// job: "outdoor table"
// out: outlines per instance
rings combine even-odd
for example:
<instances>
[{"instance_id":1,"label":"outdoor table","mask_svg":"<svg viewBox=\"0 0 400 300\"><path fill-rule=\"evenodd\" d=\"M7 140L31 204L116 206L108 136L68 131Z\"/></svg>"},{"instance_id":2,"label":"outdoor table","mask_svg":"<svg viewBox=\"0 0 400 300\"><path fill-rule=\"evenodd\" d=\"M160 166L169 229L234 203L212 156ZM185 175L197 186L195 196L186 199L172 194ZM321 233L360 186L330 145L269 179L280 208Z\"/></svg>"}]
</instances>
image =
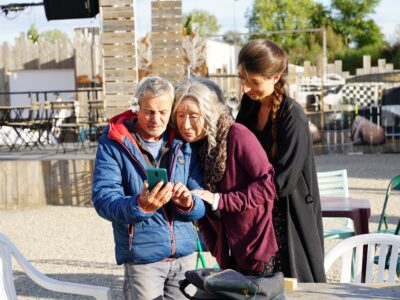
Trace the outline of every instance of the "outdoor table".
<instances>
[{"instance_id":1,"label":"outdoor table","mask_svg":"<svg viewBox=\"0 0 400 300\"><path fill-rule=\"evenodd\" d=\"M10 123L15 122L19 122L23 121L25 111L29 111L32 107L29 105L21 105L19 106L0 106L0 137L1 141L0 142L8 147L10 151L18 148L16 143L21 137L19 130L14 127L11 128L15 134L15 140L10 140L12 136L9 131L7 134L5 131L3 133L2 126L6 127Z\"/></svg>"},{"instance_id":2,"label":"outdoor table","mask_svg":"<svg viewBox=\"0 0 400 300\"><path fill-rule=\"evenodd\" d=\"M400 299L400 285L370 284L333 283L299 283L296 290L285 291L285 295L287 299L315 299L319 300L324 299L344 299L348 300L357 299Z\"/></svg>"},{"instance_id":3,"label":"outdoor table","mask_svg":"<svg viewBox=\"0 0 400 300\"><path fill-rule=\"evenodd\" d=\"M0 106L0 116L1 122L14 121L19 121L23 116L24 110L28 110L32 107L29 105L24 105L22 106Z\"/></svg>"},{"instance_id":4,"label":"outdoor table","mask_svg":"<svg viewBox=\"0 0 400 300\"><path fill-rule=\"evenodd\" d=\"M360 199L348 197L321 197L321 208L323 217L343 217L352 219L354 226L355 235L365 234L369 234L369 218L371 213L370 210L370 202L366 199ZM363 255L362 282L364 282L365 278L365 271L367 254L367 248L368 247L364 246Z\"/></svg>"},{"instance_id":5,"label":"outdoor table","mask_svg":"<svg viewBox=\"0 0 400 300\"><path fill-rule=\"evenodd\" d=\"M369 233L370 204L367 199L360 199L348 197L321 197L321 201L322 217L343 217L352 219L354 224L355 233L356 235Z\"/></svg>"}]
</instances>

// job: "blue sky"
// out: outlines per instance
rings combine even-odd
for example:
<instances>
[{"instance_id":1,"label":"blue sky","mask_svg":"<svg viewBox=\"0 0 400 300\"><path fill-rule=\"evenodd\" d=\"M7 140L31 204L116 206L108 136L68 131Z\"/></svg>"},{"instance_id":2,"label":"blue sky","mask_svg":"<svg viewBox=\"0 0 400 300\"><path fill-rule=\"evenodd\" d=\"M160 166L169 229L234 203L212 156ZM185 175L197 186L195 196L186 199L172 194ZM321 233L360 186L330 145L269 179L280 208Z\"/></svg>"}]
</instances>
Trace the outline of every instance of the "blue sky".
<instances>
[{"instance_id":1,"label":"blue sky","mask_svg":"<svg viewBox=\"0 0 400 300\"><path fill-rule=\"evenodd\" d=\"M99 26L99 17L92 19L80 19L52 21L47 21L44 12L43 6L28 9L16 16L10 13L9 17L16 17L12 19L5 18L4 14L0 14L0 43L7 41L13 43L14 38L21 32L26 32L32 23L35 23L40 32L56 28L67 33L71 33L75 27L90 26ZM251 7L253 0L183 0L182 3L184 13L188 12L193 9L204 9L217 16L219 22L221 26L220 34L235 28L239 31L247 33L246 26L245 12ZM398 16L398 0L382 0L372 16L375 21L381 28L386 37L389 38L394 34L395 27L400 24L400 19ZM150 0L136 0L137 10L138 37L144 36L146 32L150 31ZM15 0L0 0L0 4L38 2L42 2L42 0L33 0L29 1ZM325 5L329 4L331 0L318 0Z\"/></svg>"}]
</instances>

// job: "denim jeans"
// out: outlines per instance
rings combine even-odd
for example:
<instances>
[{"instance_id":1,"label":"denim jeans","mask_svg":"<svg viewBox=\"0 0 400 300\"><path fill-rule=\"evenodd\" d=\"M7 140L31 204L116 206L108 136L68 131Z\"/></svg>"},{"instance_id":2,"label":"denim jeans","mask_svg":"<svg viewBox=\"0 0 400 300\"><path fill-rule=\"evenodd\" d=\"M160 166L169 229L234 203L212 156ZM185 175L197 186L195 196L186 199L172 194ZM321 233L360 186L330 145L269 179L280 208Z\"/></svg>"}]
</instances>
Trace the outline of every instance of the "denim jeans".
<instances>
[{"instance_id":1,"label":"denim jeans","mask_svg":"<svg viewBox=\"0 0 400 300\"><path fill-rule=\"evenodd\" d=\"M179 290L179 281L184 279L184 274L187 270L194 269L195 265L194 264L195 261L194 254L186 256L170 261L164 261L146 264L124 264L124 273L123 300L144 300L163 299L174 300L187 299Z\"/></svg>"}]
</instances>

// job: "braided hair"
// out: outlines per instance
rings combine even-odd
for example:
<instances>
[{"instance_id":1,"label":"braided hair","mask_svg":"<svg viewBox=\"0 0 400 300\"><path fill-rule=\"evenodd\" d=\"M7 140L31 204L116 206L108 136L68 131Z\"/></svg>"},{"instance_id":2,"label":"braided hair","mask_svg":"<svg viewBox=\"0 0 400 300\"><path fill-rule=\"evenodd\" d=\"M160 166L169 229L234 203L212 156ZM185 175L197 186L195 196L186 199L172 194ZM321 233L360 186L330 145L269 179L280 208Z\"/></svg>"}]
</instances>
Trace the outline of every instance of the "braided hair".
<instances>
[{"instance_id":1,"label":"braided hair","mask_svg":"<svg viewBox=\"0 0 400 300\"><path fill-rule=\"evenodd\" d=\"M286 53L275 43L269 40L261 39L253 40L244 45L239 54L238 61L238 65L248 72L259 74L267 78L272 78L278 75L280 76L278 81L274 84L274 90L271 96L273 100L272 102L271 115L272 122L271 127L273 142L270 155L272 160L276 159L278 152L278 112L282 101L286 93L285 84L286 83L285 79L288 73L288 61Z\"/></svg>"}]
</instances>

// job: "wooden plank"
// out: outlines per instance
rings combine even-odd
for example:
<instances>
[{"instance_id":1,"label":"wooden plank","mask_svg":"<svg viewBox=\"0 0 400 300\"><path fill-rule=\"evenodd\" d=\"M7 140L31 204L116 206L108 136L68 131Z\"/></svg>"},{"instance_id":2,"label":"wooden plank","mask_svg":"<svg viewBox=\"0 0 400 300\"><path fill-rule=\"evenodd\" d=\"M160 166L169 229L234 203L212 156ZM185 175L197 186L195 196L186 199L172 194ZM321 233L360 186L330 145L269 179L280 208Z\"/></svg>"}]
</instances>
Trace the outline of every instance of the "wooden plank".
<instances>
[{"instance_id":1,"label":"wooden plank","mask_svg":"<svg viewBox=\"0 0 400 300\"><path fill-rule=\"evenodd\" d=\"M129 94L128 96L127 94L123 95L119 94L121 95L106 95L105 105L107 109L104 111L107 111L109 107L123 107L126 111L130 105L129 103L133 95ZM136 84L135 87L136 89Z\"/></svg>"},{"instance_id":2,"label":"wooden plank","mask_svg":"<svg viewBox=\"0 0 400 300\"><path fill-rule=\"evenodd\" d=\"M182 36L180 32L164 32L162 33L152 32L151 40L154 42L155 41L180 41L182 40Z\"/></svg>"},{"instance_id":3,"label":"wooden plank","mask_svg":"<svg viewBox=\"0 0 400 300\"><path fill-rule=\"evenodd\" d=\"M135 68L136 64L136 59L133 55L132 57L104 57L104 69L113 69L124 68L128 68L130 67Z\"/></svg>"},{"instance_id":4,"label":"wooden plank","mask_svg":"<svg viewBox=\"0 0 400 300\"><path fill-rule=\"evenodd\" d=\"M181 25L182 23L182 17L165 18L159 17L152 17L152 26L174 26Z\"/></svg>"},{"instance_id":5,"label":"wooden plank","mask_svg":"<svg viewBox=\"0 0 400 300\"><path fill-rule=\"evenodd\" d=\"M31 170L28 169L33 167L31 166L33 165L29 165L29 162L20 160L16 164L18 176L16 179L18 188L18 204L20 207L24 205L23 201L30 203L33 199L37 197L36 190L36 189L31 190L30 192L32 181L34 186L36 185L36 178L32 176ZM29 199L24 199L28 194L29 192L30 196Z\"/></svg>"},{"instance_id":6,"label":"wooden plank","mask_svg":"<svg viewBox=\"0 0 400 300\"><path fill-rule=\"evenodd\" d=\"M370 74L371 72L371 56L369 55L364 55L363 58L363 64L364 74Z\"/></svg>"},{"instance_id":7,"label":"wooden plank","mask_svg":"<svg viewBox=\"0 0 400 300\"><path fill-rule=\"evenodd\" d=\"M152 9L152 18L162 17L163 18L169 18L173 17L182 16L182 11L181 7L170 8L166 8L164 7L160 9Z\"/></svg>"},{"instance_id":8,"label":"wooden plank","mask_svg":"<svg viewBox=\"0 0 400 300\"><path fill-rule=\"evenodd\" d=\"M128 5L134 6L134 4L135 0L117 0L119 1L111 0L99 0L99 6L117 6L115 5L122 6L130 6Z\"/></svg>"},{"instance_id":9,"label":"wooden plank","mask_svg":"<svg viewBox=\"0 0 400 300\"><path fill-rule=\"evenodd\" d=\"M105 77L105 81L136 81L137 77L136 74L136 70L132 69L105 69L104 72Z\"/></svg>"},{"instance_id":10,"label":"wooden plank","mask_svg":"<svg viewBox=\"0 0 400 300\"><path fill-rule=\"evenodd\" d=\"M162 57L154 57L153 60L153 65L159 64L172 65L176 64L180 65L184 63L183 57L168 56L164 56Z\"/></svg>"},{"instance_id":11,"label":"wooden plank","mask_svg":"<svg viewBox=\"0 0 400 300\"><path fill-rule=\"evenodd\" d=\"M105 112L105 117L108 119L127 110L126 107L121 107L115 106L117 107L112 106L114 107L107 107L107 110Z\"/></svg>"},{"instance_id":12,"label":"wooden plank","mask_svg":"<svg viewBox=\"0 0 400 300\"><path fill-rule=\"evenodd\" d=\"M0 178L3 180L0 180L0 209L5 208L7 208L7 191L8 187L7 182L8 179L7 174L7 161L0 161Z\"/></svg>"},{"instance_id":13,"label":"wooden plank","mask_svg":"<svg viewBox=\"0 0 400 300\"><path fill-rule=\"evenodd\" d=\"M7 182L6 203L6 207L9 208L14 208L18 206L18 187L19 189L18 180L18 171L17 164L14 163L16 162L11 161L7 161L6 164L6 174Z\"/></svg>"},{"instance_id":14,"label":"wooden plank","mask_svg":"<svg viewBox=\"0 0 400 300\"><path fill-rule=\"evenodd\" d=\"M393 64L386 64L386 72L393 72L394 68Z\"/></svg>"},{"instance_id":15,"label":"wooden plank","mask_svg":"<svg viewBox=\"0 0 400 300\"><path fill-rule=\"evenodd\" d=\"M129 83L129 82L118 83L114 82L105 82L104 86L106 95L111 94L116 94L120 93L127 94L133 94L135 91L135 83L133 82Z\"/></svg>"},{"instance_id":16,"label":"wooden plank","mask_svg":"<svg viewBox=\"0 0 400 300\"><path fill-rule=\"evenodd\" d=\"M134 32L135 29L134 24L134 20L126 19L114 19L110 20L103 20L103 32L125 31L129 31Z\"/></svg>"},{"instance_id":17,"label":"wooden plank","mask_svg":"<svg viewBox=\"0 0 400 300\"><path fill-rule=\"evenodd\" d=\"M102 38L103 44L116 44L114 43L123 44L134 44L135 42L135 33L133 32L104 32Z\"/></svg>"},{"instance_id":18,"label":"wooden plank","mask_svg":"<svg viewBox=\"0 0 400 300\"><path fill-rule=\"evenodd\" d=\"M343 70L342 69L342 61L340 60L335 60L334 63L335 68L334 69L335 74L343 75L342 74Z\"/></svg>"},{"instance_id":19,"label":"wooden plank","mask_svg":"<svg viewBox=\"0 0 400 300\"><path fill-rule=\"evenodd\" d=\"M122 57L131 57L135 55L135 45L129 44L131 45L119 45L115 44L113 45L103 45L103 56L106 57L113 57L117 56Z\"/></svg>"},{"instance_id":20,"label":"wooden plank","mask_svg":"<svg viewBox=\"0 0 400 300\"><path fill-rule=\"evenodd\" d=\"M129 19L133 19L134 17L134 8L130 6L122 6L118 7L103 7L102 10L102 17L104 20L117 19L124 18Z\"/></svg>"},{"instance_id":21,"label":"wooden plank","mask_svg":"<svg viewBox=\"0 0 400 300\"><path fill-rule=\"evenodd\" d=\"M152 1L151 6L156 9L171 8L182 8L182 1Z\"/></svg>"},{"instance_id":22,"label":"wooden plank","mask_svg":"<svg viewBox=\"0 0 400 300\"><path fill-rule=\"evenodd\" d=\"M183 27L181 23L169 24L164 24L152 23L152 30L154 35L154 33L163 32L177 32L181 33Z\"/></svg>"},{"instance_id":23,"label":"wooden plank","mask_svg":"<svg viewBox=\"0 0 400 300\"><path fill-rule=\"evenodd\" d=\"M378 72L380 73L384 73L386 68L386 59L378 59Z\"/></svg>"}]
</instances>

